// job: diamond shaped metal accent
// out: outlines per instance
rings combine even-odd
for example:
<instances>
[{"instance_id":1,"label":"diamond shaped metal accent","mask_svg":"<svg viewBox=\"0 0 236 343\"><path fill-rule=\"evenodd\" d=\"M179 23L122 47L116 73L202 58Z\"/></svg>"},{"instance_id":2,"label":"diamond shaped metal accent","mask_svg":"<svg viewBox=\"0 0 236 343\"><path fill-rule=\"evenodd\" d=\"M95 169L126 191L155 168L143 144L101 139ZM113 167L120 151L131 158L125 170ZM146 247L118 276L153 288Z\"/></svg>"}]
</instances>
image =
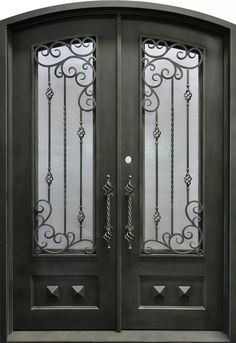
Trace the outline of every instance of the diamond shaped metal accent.
<instances>
[{"instance_id":1,"label":"diamond shaped metal accent","mask_svg":"<svg viewBox=\"0 0 236 343\"><path fill-rule=\"evenodd\" d=\"M159 137L160 139L161 133L161 132L159 128L157 122L155 125L155 128L153 132L153 135L156 141L157 144Z\"/></svg>"},{"instance_id":2,"label":"diamond shaped metal accent","mask_svg":"<svg viewBox=\"0 0 236 343\"><path fill-rule=\"evenodd\" d=\"M155 284L154 288L155 292L155 297L164 297L165 295L166 286L164 285L160 285L156 286Z\"/></svg>"},{"instance_id":3,"label":"diamond shaped metal accent","mask_svg":"<svg viewBox=\"0 0 236 343\"><path fill-rule=\"evenodd\" d=\"M153 218L154 222L158 224L160 222L161 218L161 216L158 209L157 207L153 216Z\"/></svg>"},{"instance_id":4,"label":"diamond shaped metal accent","mask_svg":"<svg viewBox=\"0 0 236 343\"><path fill-rule=\"evenodd\" d=\"M85 218L85 216L82 209L81 208L78 214L77 218L80 224L82 224Z\"/></svg>"},{"instance_id":5,"label":"diamond shaped metal accent","mask_svg":"<svg viewBox=\"0 0 236 343\"><path fill-rule=\"evenodd\" d=\"M59 286L57 285L49 285L51 286L46 286L47 289L50 296L52 296L58 298L60 297L60 293Z\"/></svg>"},{"instance_id":6,"label":"diamond shaped metal accent","mask_svg":"<svg viewBox=\"0 0 236 343\"><path fill-rule=\"evenodd\" d=\"M84 290L84 286L82 285L76 285L72 286L73 291L73 295L76 296L80 296L78 297L84 298L85 295Z\"/></svg>"},{"instance_id":7,"label":"diamond shaped metal accent","mask_svg":"<svg viewBox=\"0 0 236 343\"><path fill-rule=\"evenodd\" d=\"M45 93L45 94L49 101L51 101L52 97L53 97L54 93L51 87L48 87Z\"/></svg>"},{"instance_id":8,"label":"diamond shaped metal accent","mask_svg":"<svg viewBox=\"0 0 236 343\"><path fill-rule=\"evenodd\" d=\"M185 297L189 297L191 293L191 287L189 286L178 286L179 299L180 298Z\"/></svg>"},{"instance_id":9,"label":"diamond shaped metal accent","mask_svg":"<svg viewBox=\"0 0 236 343\"><path fill-rule=\"evenodd\" d=\"M190 174L188 169L184 178L184 181L188 189L190 187L192 179L191 175Z\"/></svg>"},{"instance_id":10,"label":"diamond shaped metal accent","mask_svg":"<svg viewBox=\"0 0 236 343\"><path fill-rule=\"evenodd\" d=\"M46 175L45 180L49 186L51 185L54 178L53 177L52 173L49 171Z\"/></svg>"},{"instance_id":11,"label":"diamond shaped metal accent","mask_svg":"<svg viewBox=\"0 0 236 343\"><path fill-rule=\"evenodd\" d=\"M190 89L187 89L184 95L184 97L187 103L189 103L192 97L192 91L191 93Z\"/></svg>"},{"instance_id":12,"label":"diamond shaped metal accent","mask_svg":"<svg viewBox=\"0 0 236 343\"><path fill-rule=\"evenodd\" d=\"M83 138L85 135L85 131L83 127L84 126L80 126L78 129L77 134L81 140L82 138L83 140Z\"/></svg>"}]
</instances>

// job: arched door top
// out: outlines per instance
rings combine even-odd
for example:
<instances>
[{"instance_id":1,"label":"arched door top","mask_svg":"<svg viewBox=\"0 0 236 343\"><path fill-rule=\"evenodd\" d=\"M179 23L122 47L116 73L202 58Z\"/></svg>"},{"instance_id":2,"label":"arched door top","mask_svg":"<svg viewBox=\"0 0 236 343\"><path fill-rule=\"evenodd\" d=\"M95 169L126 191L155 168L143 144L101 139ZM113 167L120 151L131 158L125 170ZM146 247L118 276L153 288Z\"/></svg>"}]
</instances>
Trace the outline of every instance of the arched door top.
<instances>
[{"instance_id":1,"label":"arched door top","mask_svg":"<svg viewBox=\"0 0 236 343\"><path fill-rule=\"evenodd\" d=\"M150 2L132 1L116 0L118 1L88 1L51 6L27 12L4 19L0 23L3 25L19 24L22 22L32 20L43 21L50 16L54 17L63 15L70 16L74 16L75 13L94 12L98 11L107 12L115 11L118 14L124 11L131 13L139 13L156 15L161 14L178 18L183 22L196 20L204 24L204 22L210 24L217 25L223 28L230 29L236 28L234 24L219 18L200 12L173 6L154 3Z\"/></svg>"}]
</instances>

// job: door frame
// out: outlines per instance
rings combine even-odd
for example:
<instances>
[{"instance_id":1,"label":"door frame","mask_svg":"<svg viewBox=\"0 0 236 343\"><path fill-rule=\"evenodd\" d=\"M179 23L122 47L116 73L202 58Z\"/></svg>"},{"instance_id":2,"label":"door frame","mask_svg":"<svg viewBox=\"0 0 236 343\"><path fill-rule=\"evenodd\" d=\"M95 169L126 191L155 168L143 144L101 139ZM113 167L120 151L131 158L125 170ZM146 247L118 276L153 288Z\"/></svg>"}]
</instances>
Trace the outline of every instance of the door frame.
<instances>
[{"instance_id":1,"label":"door frame","mask_svg":"<svg viewBox=\"0 0 236 343\"><path fill-rule=\"evenodd\" d=\"M169 6L149 3L122 1L91 1L85 2L54 6L18 15L0 22L0 101L1 105L0 112L1 123L0 128L0 159L1 163L0 174L0 256L1 266L0 285L1 293L0 298L1 342L37 342L39 333L31 331L12 331L12 286L13 282L12 267L12 168L11 141L11 96L12 82L11 53L11 40L12 32L22 27L40 24L46 21L60 20L60 18L66 18L91 14L117 15L117 57L118 61L117 74L117 124L120 125L119 119L121 112L121 61L120 57L121 41L120 31L121 27L120 14L138 15L155 18L165 18L201 27L221 34L224 39L225 50L224 61L224 166L224 235L225 239L224 270L224 332L196 331L141 331L124 331L120 333L113 332L77 331L66 332L58 331L53 332L45 331L40 333L40 342L89 342L93 341L102 342L128 342L135 338L137 342L196 342L200 343L213 342L236 342L236 267L236 252L234 248L236 241L236 148L236 97L236 25L227 22L201 13ZM120 161L120 149L121 137L117 136L117 143L118 153L116 158ZM121 171L117 169L117 185L121 184ZM118 277L118 300L121 296L121 281ZM117 261L118 272L120 276L121 261L118 256ZM121 220L121 215L118 211L117 220L117 228ZM121 202L121 198L117 198L118 207ZM121 241L117 236L117 245ZM122 193L118 187L118 194Z\"/></svg>"}]
</instances>

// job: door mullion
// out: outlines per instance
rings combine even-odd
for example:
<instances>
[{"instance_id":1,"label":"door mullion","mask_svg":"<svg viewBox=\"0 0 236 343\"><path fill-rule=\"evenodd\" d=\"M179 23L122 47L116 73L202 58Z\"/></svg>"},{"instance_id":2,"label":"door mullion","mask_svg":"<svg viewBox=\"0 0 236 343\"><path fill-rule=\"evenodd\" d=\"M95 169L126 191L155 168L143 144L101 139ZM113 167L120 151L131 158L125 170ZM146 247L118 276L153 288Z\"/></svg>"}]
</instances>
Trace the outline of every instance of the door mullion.
<instances>
[{"instance_id":1,"label":"door mullion","mask_svg":"<svg viewBox=\"0 0 236 343\"><path fill-rule=\"evenodd\" d=\"M122 187L121 166L122 152L121 145L122 139L121 135L122 125L122 72L121 66L122 60L121 32L121 28L122 22L121 16L118 14L116 18L117 34L117 331L120 332L122 325L122 265L121 242L122 238L121 234L122 220L121 214L122 204Z\"/></svg>"}]
</instances>

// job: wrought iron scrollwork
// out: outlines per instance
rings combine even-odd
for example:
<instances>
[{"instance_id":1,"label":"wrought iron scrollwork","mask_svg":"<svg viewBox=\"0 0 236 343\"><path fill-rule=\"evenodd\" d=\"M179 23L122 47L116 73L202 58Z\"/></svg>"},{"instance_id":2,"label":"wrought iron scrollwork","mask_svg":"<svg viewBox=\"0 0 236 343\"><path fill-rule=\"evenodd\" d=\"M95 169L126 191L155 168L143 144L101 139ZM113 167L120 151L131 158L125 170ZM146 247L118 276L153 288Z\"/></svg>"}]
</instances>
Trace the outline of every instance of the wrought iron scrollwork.
<instances>
[{"instance_id":1,"label":"wrought iron scrollwork","mask_svg":"<svg viewBox=\"0 0 236 343\"><path fill-rule=\"evenodd\" d=\"M202 250L201 248L203 237L202 231L199 225L201 219L201 215L203 208L200 202L194 200L185 205L185 214L187 219L189 223L182 229L180 233L174 233L166 232L161 235L161 239L150 240L146 240L143 244L143 253L150 254L158 250L160 244L161 245L168 249L170 252L178 254L187 254L192 253L201 254ZM185 245L187 240L189 243L189 249L181 249L181 245ZM198 234L198 241L196 244L193 240L194 234Z\"/></svg>"},{"instance_id":2,"label":"wrought iron scrollwork","mask_svg":"<svg viewBox=\"0 0 236 343\"><path fill-rule=\"evenodd\" d=\"M134 195L135 188L132 184L132 177L133 176L129 175L129 180L125 187L125 195L127 199L127 218L128 216L127 224L125 228L126 229L125 238L128 243L128 249L131 250L132 248L132 241L134 240L135 236L134 231L134 227L132 224L132 202Z\"/></svg>"},{"instance_id":3,"label":"wrought iron scrollwork","mask_svg":"<svg viewBox=\"0 0 236 343\"><path fill-rule=\"evenodd\" d=\"M54 73L57 78L73 78L77 84L82 90L79 95L78 102L79 107L84 111L90 111L95 108L96 104L93 88L93 85L96 77L95 66L96 59L94 54L96 47L96 41L91 37L86 37L82 38L76 37L67 42L61 41L56 41L49 45L44 44L37 47L34 51L34 56L37 63L43 67L54 68ZM50 97L54 94L50 86L47 90L48 97ZM62 50L58 48L61 46L69 52L70 52L70 56L64 54ZM81 47L85 51L81 53Z\"/></svg>"},{"instance_id":4,"label":"wrought iron scrollwork","mask_svg":"<svg viewBox=\"0 0 236 343\"><path fill-rule=\"evenodd\" d=\"M52 254L56 254L66 252L69 248L74 247L79 250L82 246L84 251L84 252L88 254L94 253L95 249L94 241L87 239L76 239L76 236L74 232L67 232L65 233L57 232L53 226L49 222L50 217L52 213L52 205L48 200L42 199L36 202L35 210L36 228L34 231L35 240L36 244L36 252L39 253L44 252ZM85 243L89 244L84 248Z\"/></svg>"},{"instance_id":5,"label":"wrought iron scrollwork","mask_svg":"<svg viewBox=\"0 0 236 343\"><path fill-rule=\"evenodd\" d=\"M142 61L143 65L142 76L144 88L143 109L148 112L154 112L159 109L160 101L156 88L160 87L164 80L174 79L179 80L184 76L183 70L188 70L197 68L202 63L203 55L201 49L194 47L187 47L186 45L179 43L170 44L163 40L158 40L150 38L145 38L142 43L143 56ZM175 49L176 49L176 56L175 60L170 58L168 55L169 51ZM147 80L145 76L147 71L151 71L152 75L151 79ZM187 60L193 60L193 64L191 65L183 63ZM196 56L200 56L196 64L194 60Z\"/></svg>"},{"instance_id":6,"label":"wrought iron scrollwork","mask_svg":"<svg viewBox=\"0 0 236 343\"><path fill-rule=\"evenodd\" d=\"M47 199L41 199L35 202L35 228L34 232L36 253L47 253L56 254L66 252L71 248L90 254L95 252L95 244L92 240L84 238L83 227L86 218L83 203L83 167L82 163L83 147L83 139L86 134L83 121L83 113L93 111L96 105L95 96L95 84L96 74L95 70L96 62L96 43L93 37L88 37L80 38L76 37L68 41L56 41L51 44L44 44L39 46L34 49L34 58L37 65L47 69L47 85L45 93L48 104L48 163L45 179L47 186ZM68 135L67 84L68 79L74 79L75 83L78 87L78 96L79 128L73 133L78 135L79 139L79 159L80 163L79 170L79 198L78 211L76 215L79 227L74 230L67 230L67 177L67 139ZM55 178L52 171L51 158L52 153L51 142L51 136L53 131L51 118L52 114L52 107L55 93L57 88L53 89L51 79L53 74L54 72L54 79L62 79L63 106L62 110L63 140L63 215L63 229L56 228L51 224L53 205L52 207L51 193Z\"/></svg>"},{"instance_id":7,"label":"wrought iron scrollwork","mask_svg":"<svg viewBox=\"0 0 236 343\"><path fill-rule=\"evenodd\" d=\"M111 241L113 237L112 231L111 220L111 199L113 196L113 189L114 189L111 183L111 180L110 175L107 175L107 179L105 184L103 188L104 192L104 195L106 199L106 219L105 232L103 236L103 239L106 241L108 250L109 249L111 249Z\"/></svg>"},{"instance_id":8,"label":"wrought iron scrollwork","mask_svg":"<svg viewBox=\"0 0 236 343\"><path fill-rule=\"evenodd\" d=\"M164 251L177 254L202 254L203 233L200 224L203 207L200 200L190 200L190 188L193 178L190 172L190 134L189 119L190 103L193 96L190 87L190 81L189 74L191 70L199 67L203 60L203 53L201 49L194 47L189 47L180 43L170 43L165 41L152 38L145 38L142 43L142 53L143 51L142 64L143 95L142 104L144 115L149 115L151 112L155 114L155 120L153 133L156 152L156 197L154 213L153 217L155 230L155 238L144 240L143 245L143 253L148 254ZM175 157L174 153L175 147L175 103L174 99L175 89L175 83L186 76L186 89L183 97L186 103L186 172L183 178L186 188L186 194L185 215L187 223L183 228L177 231L174 228L174 187ZM170 217L171 225L169 231L162 233L159 232L159 225L162 219L159 208L158 175L158 164L159 144L161 140L161 134L162 128L159 127L159 122L160 100L158 92L158 88L162 85L164 80L170 82L170 205L171 213ZM160 250L160 246L165 247Z\"/></svg>"}]
</instances>

